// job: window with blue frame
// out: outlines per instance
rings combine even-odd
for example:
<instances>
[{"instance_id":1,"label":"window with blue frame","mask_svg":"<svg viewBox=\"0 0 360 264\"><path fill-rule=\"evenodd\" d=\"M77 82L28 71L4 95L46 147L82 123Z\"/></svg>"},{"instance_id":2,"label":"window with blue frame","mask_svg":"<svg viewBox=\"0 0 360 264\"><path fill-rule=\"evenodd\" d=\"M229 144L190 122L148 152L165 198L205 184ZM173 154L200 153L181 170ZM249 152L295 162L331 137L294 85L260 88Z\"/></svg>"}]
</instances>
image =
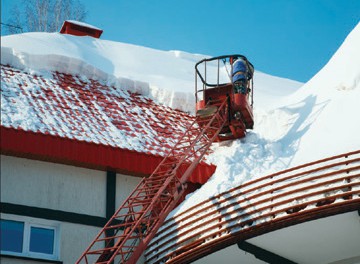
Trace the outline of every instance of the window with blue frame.
<instances>
[{"instance_id":1,"label":"window with blue frame","mask_svg":"<svg viewBox=\"0 0 360 264\"><path fill-rule=\"evenodd\" d=\"M21 253L23 250L23 245L24 227L24 223L22 222L6 220L1 220L0 229L0 243L1 251L5 251L16 252Z\"/></svg>"},{"instance_id":2,"label":"window with blue frame","mask_svg":"<svg viewBox=\"0 0 360 264\"><path fill-rule=\"evenodd\" d=\"M58 229L56 225L52 226L41 223L34 223L34 221L21 221L9 219L0 219L1 227L0 234L1 232L0 243L1 253L13 255L49 259L58 259L58 251L57 247L58 243Z\"/></svg>"},{"instance_id":3,"label":"window with blue frame","mask_svg":"<svg viewBox=\"0 0 360 264\"><path fill-rule=\"evenodd\" d=\"M55 231L52 229L43 228L35 227L31 227L30 236L30 246L29 250L32 252L35 252L47 254L53 254L54 248L54 241Z\"/></svg>"}]
</instances>

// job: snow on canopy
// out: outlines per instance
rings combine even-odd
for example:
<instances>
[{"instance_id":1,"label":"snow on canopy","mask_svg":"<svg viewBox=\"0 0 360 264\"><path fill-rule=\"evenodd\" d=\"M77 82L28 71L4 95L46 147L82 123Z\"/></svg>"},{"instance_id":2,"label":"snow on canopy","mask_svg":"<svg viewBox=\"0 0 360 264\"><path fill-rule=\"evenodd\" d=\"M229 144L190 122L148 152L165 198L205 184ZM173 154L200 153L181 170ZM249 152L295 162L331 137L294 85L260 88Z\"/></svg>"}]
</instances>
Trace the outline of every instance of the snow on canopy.
<instances>
[{"instance_id":1,"label":"snow on canopy","mask_svg":"<svg viewBox=\"0 0 360 264\"><path fill-rule=\"evenodd\" d=\"M260 176L321 158L360 149L360 123L357 115L360 111L360 62L360 26L357 25L328 63L321 71L305 84L255 71L254 80L254 109L255 121L254 130L249 131L244 139L214 144L214 152L207 160L217 165L217 171L203 187L191 195L174 213L181 211L202 200L240 184L248 179ZM79 37L54 33L26 33L1 38L1 62L31 73L44 74L49 71L54 71L83 76L90 79L100 80L116 87L121 87L148 97L159 103L194 114L194 66L196 62L208 56L177 51L162 51L134 45L86 37Z\"/></svg>"}]
</instances>

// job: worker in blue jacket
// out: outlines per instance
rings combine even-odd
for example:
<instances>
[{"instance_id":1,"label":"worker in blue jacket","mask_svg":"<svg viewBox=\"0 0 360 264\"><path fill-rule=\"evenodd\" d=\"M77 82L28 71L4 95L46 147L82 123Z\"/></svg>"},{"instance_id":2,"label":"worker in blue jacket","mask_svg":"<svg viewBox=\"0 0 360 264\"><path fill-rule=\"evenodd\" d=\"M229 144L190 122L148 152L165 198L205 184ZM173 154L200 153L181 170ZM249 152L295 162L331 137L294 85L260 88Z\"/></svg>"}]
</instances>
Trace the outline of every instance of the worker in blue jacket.
<instances>
[{"instance_id":1,"label":"worker in blue jacket","mask_svg":"<svg viewBox=\"0 0 360 264\"><path fill-rule=\"evenodd\" d=\"M248 91L248 86L249 88L248 81L252 79L254 70L253 66L244 58L240 57L233 57L235 58L231 58L230 62L232 63L232 83L234 84L235 92L235 93L239 93L246 94Z\"/></svg>"}]
</instances>

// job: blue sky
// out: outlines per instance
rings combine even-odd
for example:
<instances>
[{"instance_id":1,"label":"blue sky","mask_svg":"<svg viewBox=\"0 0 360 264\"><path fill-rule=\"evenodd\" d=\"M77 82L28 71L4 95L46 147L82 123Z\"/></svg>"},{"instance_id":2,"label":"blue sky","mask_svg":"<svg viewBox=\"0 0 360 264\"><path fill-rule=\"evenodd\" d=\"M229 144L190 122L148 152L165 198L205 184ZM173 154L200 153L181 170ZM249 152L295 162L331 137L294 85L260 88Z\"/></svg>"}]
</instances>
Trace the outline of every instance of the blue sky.
<instances>
[{"instance_id":1,"label":"blue sky","mask_svg":"<svg viewBox=\"0 0 360 264\"><path fill-rule=\"evenodd\" d=\"M96 0L82 0L88 12L86 22L94 25L103 29L102 39L124 42L162 50L180 50L192 53L198 53L213 56L236 53L244 54L254 65L256 69L269 74L305 82L313 76L325 65L347 36L360 20L360 0ZM5 22L10 5L21 0L2 0L2 22Z\"/></svg>"}]
</instances>

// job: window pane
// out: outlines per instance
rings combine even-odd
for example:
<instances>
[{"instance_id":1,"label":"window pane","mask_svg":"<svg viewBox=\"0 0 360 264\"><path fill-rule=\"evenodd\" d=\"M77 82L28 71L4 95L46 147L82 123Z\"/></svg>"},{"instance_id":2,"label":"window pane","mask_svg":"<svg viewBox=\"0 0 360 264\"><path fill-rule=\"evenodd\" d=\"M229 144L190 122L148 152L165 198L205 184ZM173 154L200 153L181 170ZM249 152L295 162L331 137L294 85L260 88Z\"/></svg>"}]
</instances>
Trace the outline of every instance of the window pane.
<instances>
[{"instance_id":1,"label":"window pane","mask_svg":"<svg viewBox=\"0 0 360 264\"><path fill-rule=\"evenodd\" d=\"M36 227L31 227L30 242L30 250L31 252L35 252L49 254L53 254L54 242L54 235L55 233L53 229L49 229Z\"/></svg>"},{"instance_id":2,"label":"window pane","mask_svg":"<svg viewBox=\"0 0 360 264\"><path fill-rule=\"evenodd\" d=\"M22 252L23 245L23 241L24 223L22 222L6 220L1 220L1 224L0 233L1 233L0 242L1 251Z\"/></svg>"}]
</instances>

